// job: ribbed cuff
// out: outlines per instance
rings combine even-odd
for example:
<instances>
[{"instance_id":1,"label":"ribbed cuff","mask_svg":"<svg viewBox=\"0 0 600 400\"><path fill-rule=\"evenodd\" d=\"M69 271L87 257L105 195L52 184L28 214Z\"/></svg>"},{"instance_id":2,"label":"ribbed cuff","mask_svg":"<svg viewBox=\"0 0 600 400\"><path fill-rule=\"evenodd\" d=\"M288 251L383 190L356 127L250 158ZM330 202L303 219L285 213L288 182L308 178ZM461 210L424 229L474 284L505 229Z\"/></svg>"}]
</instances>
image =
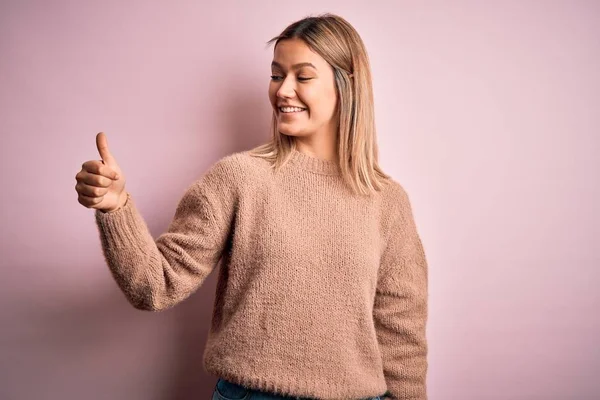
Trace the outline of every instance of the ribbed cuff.
<instances>
[{"instance_id":1,"label":"ribbed cuff","mask_svg":"<svg viewBox=\"0 0 600 400\"><path fill-rule=\"evenodd\" d=\"M112 212L103 212L99 210L95 210L95 216L96 222L104 238L111 247L124 247L139 246L139 243L146 241L144 233L149 233L145 222L139 212L132 197L127 193L128 198L126 203L120 208Z\"/></svg>"}]
</instances>

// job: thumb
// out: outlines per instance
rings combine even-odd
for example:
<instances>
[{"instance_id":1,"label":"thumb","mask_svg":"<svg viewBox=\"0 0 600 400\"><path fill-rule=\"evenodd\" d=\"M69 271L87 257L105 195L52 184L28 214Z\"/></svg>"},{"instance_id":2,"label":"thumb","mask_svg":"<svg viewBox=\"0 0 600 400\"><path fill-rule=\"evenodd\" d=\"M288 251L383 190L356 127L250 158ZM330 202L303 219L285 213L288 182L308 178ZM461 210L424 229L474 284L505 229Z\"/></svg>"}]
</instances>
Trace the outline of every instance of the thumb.
<instances>
[{"instance_id":1,"label":"thumb","mask_svg":"<svg viewBox=\"0 0 600 400\"><path fill-rule=\"evenodd\" d=\"M109 150L106 136L103 132L99 132L96 137L96 143L99 154L103 161L107 165L112 165L116 164L116 160L112 155Z\"/></svg>"}]
</instances>

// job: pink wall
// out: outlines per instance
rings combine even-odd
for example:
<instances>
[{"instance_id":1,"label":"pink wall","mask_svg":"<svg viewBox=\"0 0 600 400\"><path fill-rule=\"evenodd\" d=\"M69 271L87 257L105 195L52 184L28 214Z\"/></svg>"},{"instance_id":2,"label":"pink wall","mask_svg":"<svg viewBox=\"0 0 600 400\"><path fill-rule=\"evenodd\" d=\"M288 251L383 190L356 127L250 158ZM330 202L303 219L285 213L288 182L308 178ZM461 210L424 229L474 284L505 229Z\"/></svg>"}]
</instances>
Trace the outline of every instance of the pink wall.
<instances>
[{"instance_id":1,"label":"pink wall","mask_svg":"<svg viewBox=\"0 0 600 400\"><path fill-rule=\"evenodd\" d=\"M117 288L103 260L92 211L78 204L74 178L84 161L97 158L95 133L106 131L112 151L127 175L129 187L155 237L166 229L184 189L220 157L265 142L270 114L267 91L272 51L264 43L291 22L310 13L329 11L343 15L357 28L367 45L373 66L378 131L382 166L408 189L430 264L429 393L432 400L600 399L600 289L600 211L600 136L600 5L591 1L416 2L307 0L300 2L161 2L108 0L103 2L3 1L0 6L1 233L0 390L1 399L207 399L217 379L202 372L201 358L214 296L216 274L189 300L164 313L144 313L131 307Z\"/></svg>"}]
</instances>

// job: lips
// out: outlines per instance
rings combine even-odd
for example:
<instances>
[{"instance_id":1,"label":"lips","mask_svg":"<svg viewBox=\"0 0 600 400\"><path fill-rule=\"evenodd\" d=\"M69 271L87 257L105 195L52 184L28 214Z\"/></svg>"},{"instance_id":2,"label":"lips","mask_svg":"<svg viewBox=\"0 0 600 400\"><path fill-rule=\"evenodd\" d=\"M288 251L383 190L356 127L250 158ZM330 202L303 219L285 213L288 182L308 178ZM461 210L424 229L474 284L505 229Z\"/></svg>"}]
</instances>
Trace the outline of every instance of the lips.
<instances>
[{"instance_id":1,"label":"lips","mask_svg":"<svg viewBox=\"0 0 600 400\"><path fill-rule=\"evenodd\" d=\"M302 111L297 111L287 112L279 111L278 114L280 117L291 116L295 116L301 114L307 110L300 110Z\"/></svg>"}]
</instances>

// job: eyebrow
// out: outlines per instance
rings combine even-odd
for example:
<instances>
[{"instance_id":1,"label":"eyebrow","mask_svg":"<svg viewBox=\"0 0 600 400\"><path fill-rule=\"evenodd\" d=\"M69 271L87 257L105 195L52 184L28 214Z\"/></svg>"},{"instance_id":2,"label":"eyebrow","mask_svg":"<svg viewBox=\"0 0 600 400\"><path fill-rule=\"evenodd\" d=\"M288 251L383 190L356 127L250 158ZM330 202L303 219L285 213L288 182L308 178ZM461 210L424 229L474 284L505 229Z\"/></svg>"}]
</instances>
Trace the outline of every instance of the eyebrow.
<instances>
[{"instance_id":1,"label":"eyebrow","mask_svg":"<svg viewBox=\"0 0 600 400\"><path fill-rule=\"evenodd\" d=\"M303 67L311 67L317 70L317 69L312 63L308 62L301 62L303 63L299 63L292 65L292 69L297 69ZM278 62L274 61L271 64L272 67L277 67L283 69L283 67Z\"/></svg>"}]
</instances>

